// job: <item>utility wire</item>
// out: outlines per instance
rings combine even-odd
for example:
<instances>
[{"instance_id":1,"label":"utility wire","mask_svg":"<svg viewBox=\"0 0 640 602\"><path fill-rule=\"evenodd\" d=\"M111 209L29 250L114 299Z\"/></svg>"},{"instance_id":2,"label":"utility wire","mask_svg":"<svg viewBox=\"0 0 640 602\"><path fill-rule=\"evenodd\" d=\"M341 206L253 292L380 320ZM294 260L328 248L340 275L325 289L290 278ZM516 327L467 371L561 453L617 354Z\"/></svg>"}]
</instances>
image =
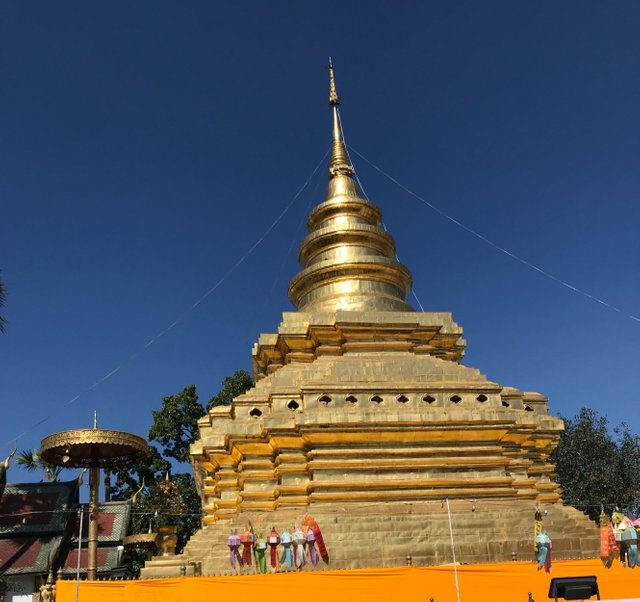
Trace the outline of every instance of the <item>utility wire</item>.
<instances>
[{"instance_id":1,"label":"utility wire","mask_svg":"<svg viewBox=\"0 0 640 602\"><path fill-rule=\"evenodd\" d=\"M483 235L451 216L441 209L428 201L401 183L396 179L369 160L356 149L350 146L349 148L378 172L387 178L410 195L417 199L448 220L481 240L502 253L523 264L533 270L563 286L574 292L613 310L637 322L640 322L640 317L629 313L573 285L546 271L487 238Z\"/></svg>"},{"instance_id":2,"label":"utility wire","mask_svg":"<svg viewBox=\"0 0 640 602\"><path fill-rule=\"evenodd\" d=\"M306 180L290 201L266 230L235 263L231 266L223 276L167 326L145 343L142 347L96 381L83 389L71 398L58 405L62 407L69 406L104 382L108 380L139 357L150 347L177 325L224 283L224 282L255 250L265 239L289 210L305 189L316 173L327 156L327 151ZM55 414L51 413L29 427L10 441L15 444L27 434L51 419Z\"/></svg>"},{"instance_id":3,"label":"utility wire","mask_svg":"<svg viewBox=\"0 0 640 602\"><path fill-rule=\"evenodd\" d=\"M313 202L313 194L317 189L319 180L316 180L313 190L310 195L309 201L305 210L301 217L295 232L291 239L290 244L284 256L271 286L267 294L264 299L263 305L266 306L270 299L280 278L286 263L294 246L298 239L299 233L304 223ZM329 146L321 162L321 164L325 160L331 149Z\"/></svg>"}]
</instances>

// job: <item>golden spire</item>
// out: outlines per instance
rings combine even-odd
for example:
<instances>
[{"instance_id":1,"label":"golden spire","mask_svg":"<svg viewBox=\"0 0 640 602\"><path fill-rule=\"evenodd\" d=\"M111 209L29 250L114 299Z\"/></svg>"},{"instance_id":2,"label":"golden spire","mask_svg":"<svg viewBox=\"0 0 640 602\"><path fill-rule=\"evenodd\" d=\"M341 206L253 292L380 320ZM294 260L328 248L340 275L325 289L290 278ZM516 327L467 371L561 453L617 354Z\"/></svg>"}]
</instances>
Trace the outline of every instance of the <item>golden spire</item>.
<instances>
[{"instance_id":1,"label":"golden spire","mask_svg":"<svg viewBox=\"0 0 640 602\"><path fill-rule=\"evenodd\" d=\"M408 269L396 260L394 239L383 229L381 213L376 205L364 199L354 177L354 172L343 139L338 106L340 102L336 87L332 62L329 58L329 103L333 113L333 139L329 170L329 180L325 200L311 211L307 220L309 232L301 244L298 257L303 270L290 281L289 298L299 310L312 312L343 310L414 311L405 301L411 289L411 275Z\"/></svg>"},{"instance_id":2,"label":"golden spire","mask_svg":"<svg viewBox=\"0 0 640 602\"><path fill-rule=\"evenodd\" d=\"M331 156L329 164L329 173L331 178L340 175L353 176L354 170L351 164L344 144L338 108L340 102L336 87L334 73L331 58L329 58L329 68L330 86L329 103L332 108L333 114L333 143Z\"/></svg>"}]
</instances>

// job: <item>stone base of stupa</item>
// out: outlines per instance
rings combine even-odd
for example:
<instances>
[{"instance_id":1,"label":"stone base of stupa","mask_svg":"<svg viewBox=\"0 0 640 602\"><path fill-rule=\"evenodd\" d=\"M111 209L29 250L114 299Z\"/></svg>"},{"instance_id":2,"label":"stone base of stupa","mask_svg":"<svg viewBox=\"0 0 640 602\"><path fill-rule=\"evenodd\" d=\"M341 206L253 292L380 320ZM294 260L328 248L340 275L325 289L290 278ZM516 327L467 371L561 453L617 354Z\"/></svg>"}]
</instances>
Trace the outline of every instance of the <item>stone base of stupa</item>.
<instances>
[{"instance_id":1,"label":"stone base of stupa","mask_svg":"<svg viewBox=\"0 0 640 602\"><path fill-rule=\"evenodd\" d=\"M245 512L240 516L205 526L191 538L183 554L173 557L154 558L142 569L141 578L156 578L178 576L182 565L187 575L231 575L227 539L231 529L242 530L250 520L256 533L268 534L274 526L279 532L297 522L308 512L319 524L330 556L329 563L320 562L316 568L307 563L303 571L406 566L410 562L415 566L442 565L453 562L450 532L446 504L435 502L335 505L314 504L312 508L282 509L266 512ZM531 502L518 500L454 501L450 502L456 561L465 564L533 559L533 534L535 506ZM552 554L554 559L577 559L596 558L599 553L599 534L597 526L582 513L571 507L557 503L543 506L543 525L553 541ZM257 572L255 565L244 569L244 574ZM290 570L281 565L279 571Z\"/></svg>"}]
</instances>

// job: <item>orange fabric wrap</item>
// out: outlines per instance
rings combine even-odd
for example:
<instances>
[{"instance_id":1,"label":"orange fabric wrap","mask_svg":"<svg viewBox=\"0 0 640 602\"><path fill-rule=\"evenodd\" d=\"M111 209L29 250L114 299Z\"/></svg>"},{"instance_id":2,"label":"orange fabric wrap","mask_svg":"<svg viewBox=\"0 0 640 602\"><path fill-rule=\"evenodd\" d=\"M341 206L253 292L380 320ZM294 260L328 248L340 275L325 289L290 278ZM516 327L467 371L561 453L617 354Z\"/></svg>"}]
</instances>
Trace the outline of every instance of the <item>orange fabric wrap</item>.
<instances>
[{"instance_id":1,"label":"orange fabric wrap","mask_svg":"<svg viewBox=\"0 0 640 602\"><path fill-rule=\"evenodd\" d=\"M431 597L440 602L456 602L453 566L434 567L413 567L252 575L228 577L184 577L168 579L131 581L81 582L79 599L83 602L182 602L186 600L224 600L263 599L296 599L303 595L306 602L325 602L330 599L334 602L386 602L400 599L404 602L423 602ZM632 598L640 591L637 571L622 568L617 562L607 571L598 559L554 562L552 575L537 571L535 563L519 562L458 566L461 599L477 602L525 602L530 591L536 601L546 601L551 577L559 577L597 575L602 599ZM58 581L56 602L75 602L76 583L72 581Z\"/></svg>"}]
</instances>

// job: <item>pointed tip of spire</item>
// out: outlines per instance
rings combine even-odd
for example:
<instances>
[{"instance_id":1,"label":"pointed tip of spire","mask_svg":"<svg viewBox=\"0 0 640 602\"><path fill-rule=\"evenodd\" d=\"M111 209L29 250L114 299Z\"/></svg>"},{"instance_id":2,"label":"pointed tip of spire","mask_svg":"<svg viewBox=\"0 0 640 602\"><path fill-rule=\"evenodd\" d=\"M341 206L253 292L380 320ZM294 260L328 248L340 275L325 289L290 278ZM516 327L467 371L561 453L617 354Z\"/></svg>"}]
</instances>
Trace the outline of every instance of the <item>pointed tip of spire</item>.
<instances>
[{"instance_id":1,"label":"pointed tip of spire","mask_svg":"<svg viewBox=\"0 0 640 602\"><path fill-rule=\"evenodd\" d=\"M333 146L329 166L329 173L331 178L340 175L353 176L354 171L349 159L344 143L338 108L340 101L337 92L335 82L332 59L329 57L330 92L329 97L329 103L332 108L333 116Z\"/></svg>"},{"instance_id":2,"label":"pointed tip of spire","mask_svg":"<svg viewBox=\"0 0 640 602\"><path fill-rule=\"evenodd\" d=\"M98 428L97 417L97 410L94 410L93 427L93 429L97 429Z\"/></svg>"},{"instance_id":3,"label":"pointed tip of spire","mask_svg":"<svg viewBox=\"0 0 640 602\"><path fill-rule=\"evenodd\" d=\"M332 60L330 56L329 58L328 67L329 71L330 85L329 102L330 106L338 106L340 102L336 87Z\"/></svg>"}]
</instances>

